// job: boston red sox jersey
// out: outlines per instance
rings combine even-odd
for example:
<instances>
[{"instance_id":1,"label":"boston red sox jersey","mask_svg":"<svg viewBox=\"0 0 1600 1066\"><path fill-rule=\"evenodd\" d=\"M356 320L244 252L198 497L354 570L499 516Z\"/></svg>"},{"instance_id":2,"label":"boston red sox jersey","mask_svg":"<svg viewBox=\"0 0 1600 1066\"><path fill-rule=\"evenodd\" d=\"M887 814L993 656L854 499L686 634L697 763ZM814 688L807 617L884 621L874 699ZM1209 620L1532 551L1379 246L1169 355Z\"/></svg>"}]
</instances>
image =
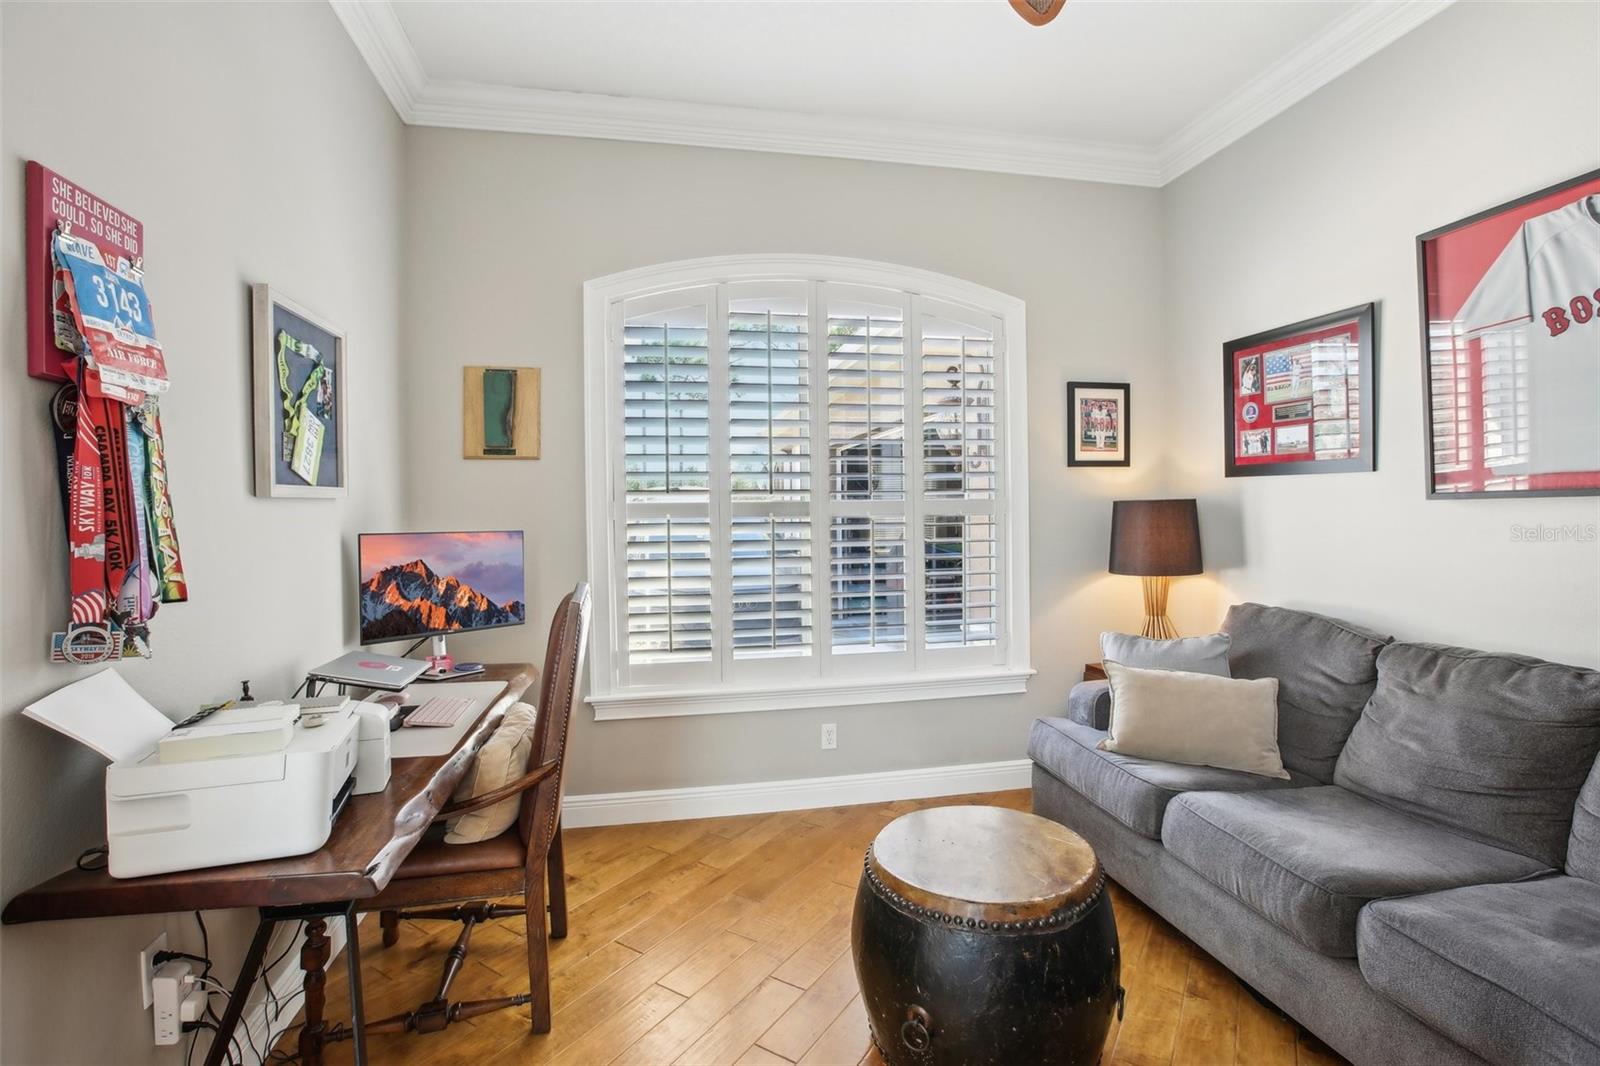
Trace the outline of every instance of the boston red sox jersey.
<instances>
[{"instance_id":1,"label":"boston red sox jersey","mask_svg":"<svg viewBox=\"0 0 1600 1066\"><path fill-rule=\"evenodd\" d=\"M1600 196L1590 196L1524 222L1489 269L1456 316L1471 337L1516 330L1525 338L1529 416L1526 463L1502 468L1508 472L1533 474L1600 470Z\"/></svg>"}]
</instances>

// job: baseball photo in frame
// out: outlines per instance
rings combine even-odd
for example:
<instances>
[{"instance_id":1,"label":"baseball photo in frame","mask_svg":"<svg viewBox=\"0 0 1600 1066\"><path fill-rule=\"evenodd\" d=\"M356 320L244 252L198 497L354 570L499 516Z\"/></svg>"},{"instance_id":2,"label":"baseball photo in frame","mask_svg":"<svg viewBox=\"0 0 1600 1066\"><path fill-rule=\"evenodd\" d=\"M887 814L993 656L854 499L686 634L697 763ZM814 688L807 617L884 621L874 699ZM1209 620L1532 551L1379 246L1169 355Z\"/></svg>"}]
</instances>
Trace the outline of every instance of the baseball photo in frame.
<instances>
[{"instance_id":1,"label":"baseball photo in frame","mask_svg":"<svg viewBox=\"0 0 1600 1066\"><path fill-rule=\"evenodd\" d=\"M337 498L347 495L348 450L346 338L342 330L262 283L251 285L255 460L255 495L264 498Z\"/></svg>"},{"instance_id":2,"label":"baseball photo in frame","mask_svg":"<svg viewBox=\"0 0 1600 1066\"><path fill-rule=\"evenodd\" d=\"M1428 232L1417 237L1424 382L1427 496L1431 498L1600 495L1600 169Z\"/></svg>"},{"instance_id":3,"label":"baseball photo in frame","mask_svg":"<svg viewBox=\"0 0 1600 1066\"><path fill-rule=\"evenodd\" d=\"M1225 471L1227 477L1362 471L1375 470L1374 410L1375 304L1369 303L1228 342L1223 350Z\"/></svg>"},{"instance_id":4,"label":"baseball photo in frame","mask_svg":"<svg viewBox=\"0 0 1600 1066\"><path fill-rule=\"evenodd\" d=\"M1130 387L1128 383L1086 382L1068 382L1069 432L1067 464L1071 466L1129 466L1131 453L1131 422Z\"/></svg>"}]
</instances>

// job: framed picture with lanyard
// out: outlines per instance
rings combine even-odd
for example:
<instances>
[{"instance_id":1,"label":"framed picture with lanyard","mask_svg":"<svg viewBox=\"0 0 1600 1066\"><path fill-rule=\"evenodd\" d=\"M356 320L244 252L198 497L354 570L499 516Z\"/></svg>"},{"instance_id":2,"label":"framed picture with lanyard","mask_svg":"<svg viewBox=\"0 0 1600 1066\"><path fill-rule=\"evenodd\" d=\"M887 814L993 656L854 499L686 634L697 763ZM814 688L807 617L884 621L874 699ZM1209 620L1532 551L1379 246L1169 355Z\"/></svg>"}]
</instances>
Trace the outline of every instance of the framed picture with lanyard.
<instances>
[{"instance_id":1,"label":"framed picture with lanyard","mask_svg":"<svg viewBox=\"0 0 1600 1066\"><path fill-rule=\"evenodd\" d=\"M255 494L259 497L333 498L346 496L348 463L346 343L342 330L263 283L251 286L254 382Z\"/></svg>"}]
</instances>

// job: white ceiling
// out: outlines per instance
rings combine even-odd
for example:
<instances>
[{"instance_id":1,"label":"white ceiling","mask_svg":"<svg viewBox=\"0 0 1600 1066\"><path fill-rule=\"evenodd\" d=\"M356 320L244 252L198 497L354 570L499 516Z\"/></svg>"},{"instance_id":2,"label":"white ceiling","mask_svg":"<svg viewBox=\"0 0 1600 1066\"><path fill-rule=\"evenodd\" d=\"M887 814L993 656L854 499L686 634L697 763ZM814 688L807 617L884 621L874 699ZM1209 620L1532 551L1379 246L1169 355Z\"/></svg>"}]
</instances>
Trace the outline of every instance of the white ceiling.
<instances>
[{"instance_id":1,"label":"white ceiling","mask_svg":"<svg viewBox=\"0 0 1600 1066\"><path fill-rule=\"evenodd\" d=\"M1071 0L1046 28L1029 27L1003 0L740 0L549 0L515 3L468 0L331 0L403 120L414 123L819 154L1158 185L1194 165L1443 9L1450 0Z\"/></svg>"}]
</instances>

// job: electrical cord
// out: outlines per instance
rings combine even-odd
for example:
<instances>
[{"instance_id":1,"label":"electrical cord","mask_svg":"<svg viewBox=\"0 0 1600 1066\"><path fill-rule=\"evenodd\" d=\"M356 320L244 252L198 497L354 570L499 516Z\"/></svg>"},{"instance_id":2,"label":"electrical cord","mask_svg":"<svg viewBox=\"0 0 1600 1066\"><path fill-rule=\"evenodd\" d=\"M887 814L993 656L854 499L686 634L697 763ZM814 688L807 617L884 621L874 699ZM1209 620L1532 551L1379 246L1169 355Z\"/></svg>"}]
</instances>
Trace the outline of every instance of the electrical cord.
<instances>
[{"instance_id":1,"label":"electrical cord","mask_svg":"<svg viewBox=\"0 0 1600 1066\"><path fill-rule=\"evenodd\" d=\"M75 863L77 869L85 871L98 871L107 868L109 855L108 845L103 844L86 849L79 855Z\"/></svg>"}]
</instances>

